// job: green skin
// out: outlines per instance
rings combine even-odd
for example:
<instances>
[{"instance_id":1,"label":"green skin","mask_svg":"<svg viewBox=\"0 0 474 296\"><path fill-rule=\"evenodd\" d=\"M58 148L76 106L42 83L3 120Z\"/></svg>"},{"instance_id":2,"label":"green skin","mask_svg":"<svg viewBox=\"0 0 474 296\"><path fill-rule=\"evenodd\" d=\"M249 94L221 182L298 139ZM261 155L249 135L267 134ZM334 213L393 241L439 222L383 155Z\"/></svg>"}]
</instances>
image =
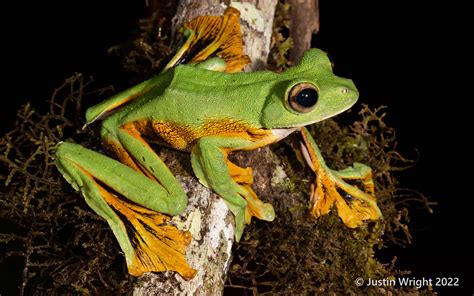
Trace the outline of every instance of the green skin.
<instances>
[{"instance_id":1,"label":"green skin","mask_svg":"<svg viewBox=\"0 0 474 296\"><path fill-rule=\"evenodd\" d=\"M124 124L135 121L164 121L199 129L205 119L235 120L261 130L271 130L279 140L294 131L336 115L348 109L357 101L358 93L352 81L333 75L331 64L325 53L317 49L312 49L306 52L299 64L282 73L275 73L268 71L229 74L208 70L222 68L222 59L212 59L196 66L180 65L138 85L124 91L101 103L88 109L86 114L87 124L106 116L102 124L102 138L119 142L133 157L152 172L159 182L155 182L125 165L115 160L76 144L63 142L59 144L56 154L56 163L60 171L76 190L80 190L91 208L108 221L127 257L132 248L122 224L113 211L103 199L90 175L103 182L128 199L147 208L171 215L179 215L187 206L187 197L181 186L160 158L149 150L144 144L120 128ZM235 216L236 229L235 236L239 240L244 227L244 216L247 203L241 195L249 194L231 178L222 149L229 148L233 150L248 149L256 143L243 138L206 135L198 140L190 152L194 172L201 182L211 188L223 198ZM313 110L305 113L295 111L288 102L289 91L298 83L309 83L318 90L319 98ZM131 96L136 97L107 118L109 107ZM274 220L273 208L268 204L263 220ZM306 149L313 149L320 156L316 143L312 142ZM361 173L353 170L354 176Z\"/></svg>"}]
</instances>

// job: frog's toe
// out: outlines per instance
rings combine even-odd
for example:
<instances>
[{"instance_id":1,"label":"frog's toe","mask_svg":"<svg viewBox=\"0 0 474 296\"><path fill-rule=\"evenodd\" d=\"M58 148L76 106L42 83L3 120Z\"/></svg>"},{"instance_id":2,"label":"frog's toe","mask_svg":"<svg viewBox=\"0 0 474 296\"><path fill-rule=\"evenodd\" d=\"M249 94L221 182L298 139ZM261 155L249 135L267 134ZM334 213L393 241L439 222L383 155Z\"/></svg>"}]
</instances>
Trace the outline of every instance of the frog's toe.
<instances>
[{"instance_id":1,"label":"frog's toe","mask_svg":"<svg viewBox=\"0 0 474 296\"><path fill-rule=\"evenodd\" d=\"M232 178L235 182L238 187L237 192L246 200L247 204L245 214L245 220L247 224L249 224L252 216L254 216L261 220L268 221L273 221L275 217L275 213L272 205L261 201L253 190L251 186L253 183L253 171L251 167L243 168L238 166L227 160L226 162L229 169L230 174Z\"/></svg>"},{"instance_id":2,"label":"frog's toe","mask_svg":"<svg viewBox=\"0 0 474 296\"><path fill-rule=\"evenodd\" d=\"M235 236L237 241L239 241L243 231L245 224L250 224L252 216L254 216L262 220L269 221L273 221L275 217L275 213L272 205L268 203L265 203L260 200L252 189L250 185L239 185L235 184L232 193L221 194L235 218Z\"/></svg>"},{"instance_id":3,"label":"frog's toe","mask_svg":"<svg viewBox=\"0 0 474 296\"><path fill-rule=\"evenodd\" d=\"M241 186L242 191L241 192L242 196L246 199L247 203L245 219L247 224L249 224L252 216L254 216L261 220L268 221L273 221L275 217L275 212L273 206L269 203L265 203L261 201L253 190L250 185Z\"/></svg>"},{"instance_id":4,"label":"frog's toe","mask_svg":"<svg viewBox=\"0 0 474 296\"><path fill-rule=\"evenodd\" d=\"M368 220L376 220L381 217L381 213L376 204L371 202L360 196L358 197L351 196L343 193L341 195L344 199L336 198L336 205L338 212L339 217L341 218L345 225L351 228L355 228L359 226L363 221Z\"/></svg>"}]
</instances>

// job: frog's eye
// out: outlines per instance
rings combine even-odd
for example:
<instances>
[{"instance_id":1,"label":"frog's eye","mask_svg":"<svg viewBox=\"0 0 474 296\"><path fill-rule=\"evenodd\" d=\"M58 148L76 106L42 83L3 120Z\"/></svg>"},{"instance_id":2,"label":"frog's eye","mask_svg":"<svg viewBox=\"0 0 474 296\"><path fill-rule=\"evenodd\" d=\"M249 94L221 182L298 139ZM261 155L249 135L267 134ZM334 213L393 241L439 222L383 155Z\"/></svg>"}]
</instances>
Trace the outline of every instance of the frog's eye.
<instances>
[{"instance_id":1,"label":"frog's eye","mask_svg":"<svg viewBox=\"0 0 474 296\"><path fill-rule=\"evenodd\" d=\"M305 113L309 112L313 110L318 100L318 92L317 88L313 85L309 83L301 83L292 87L289 93L288 101L291 108L295 111L301 113Z\"/></svg>"}]
</instances>

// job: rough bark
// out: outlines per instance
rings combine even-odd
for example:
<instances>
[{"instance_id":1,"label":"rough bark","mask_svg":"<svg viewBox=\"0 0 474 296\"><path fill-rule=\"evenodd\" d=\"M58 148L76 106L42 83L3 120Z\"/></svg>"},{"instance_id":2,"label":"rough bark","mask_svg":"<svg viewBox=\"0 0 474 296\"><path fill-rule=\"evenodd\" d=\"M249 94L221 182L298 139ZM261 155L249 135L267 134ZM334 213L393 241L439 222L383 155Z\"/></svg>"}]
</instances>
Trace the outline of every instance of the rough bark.
<instances>
[{"instance_id":1,"label":"rough bark","mask_svg":"<svg viewBox=\"0 0 474 296\"><path fill-rule=\"evenodd\" d=\"M217 295L222 294L227 269L231 261L231 250L234 239L234 224L233 217L222 199L200 184L189 172L189 159L177 163L185 169L177 174L188 196L188 206L185 212L178 217L174 217L175 224L181 229L190 231L193 238L187 252L187 258L192 268L198 271L196 276L192 280L186 281L174 272L158 273L148 273L137 280L133 295L172 295L176 294L187 295ZM244 44L244 50L253 62L251 67L245 70L255 70L265 68L270 46L273 18L277 0L266 0L264 1L251 1L243 3L231 3L231 6L235 7L241 11L241 26ZM173 23L173 30L178 29L185 20L190 20L199 15L222 15L227 5L218 0L200 1L182 0L179 5ZM161 155L165 160L176 158L176 152L167 152L166 155ZM173 164L169 165L173 171Z\"/></svg>"},{"instance_id":2,"label":"rough bark","mask_svg":"<svg viewBox=\"0 0 474 296\"><path fill-rule=\"evenodd\" d=\"M290 53L290 59L293 61L298 61L305 51L311 47L311 36L319 31L319 0L289 0L291 15L291 28L290 26L291 33L294 43L293 47Z\"/></svg>"}]
</instances>

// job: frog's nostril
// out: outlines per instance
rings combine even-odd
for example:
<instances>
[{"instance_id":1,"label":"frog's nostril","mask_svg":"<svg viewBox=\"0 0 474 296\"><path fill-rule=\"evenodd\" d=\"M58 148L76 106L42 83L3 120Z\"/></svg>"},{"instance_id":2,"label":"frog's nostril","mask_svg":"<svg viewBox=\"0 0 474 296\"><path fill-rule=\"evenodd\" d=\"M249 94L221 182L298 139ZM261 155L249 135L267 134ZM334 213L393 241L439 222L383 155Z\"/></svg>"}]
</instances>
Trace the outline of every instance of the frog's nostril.
<instances>
[{"instance_id":1,"label":"frog's nostril","mask_svg":"<svg viewBox=\"0 0 474 296\"><path fill-rule=\"evenodd\" d=\"M341 90L343 94L347 94L349 91L350 90L346 87L342 87L342 90Z\"/></svg>"}]
</instances>

